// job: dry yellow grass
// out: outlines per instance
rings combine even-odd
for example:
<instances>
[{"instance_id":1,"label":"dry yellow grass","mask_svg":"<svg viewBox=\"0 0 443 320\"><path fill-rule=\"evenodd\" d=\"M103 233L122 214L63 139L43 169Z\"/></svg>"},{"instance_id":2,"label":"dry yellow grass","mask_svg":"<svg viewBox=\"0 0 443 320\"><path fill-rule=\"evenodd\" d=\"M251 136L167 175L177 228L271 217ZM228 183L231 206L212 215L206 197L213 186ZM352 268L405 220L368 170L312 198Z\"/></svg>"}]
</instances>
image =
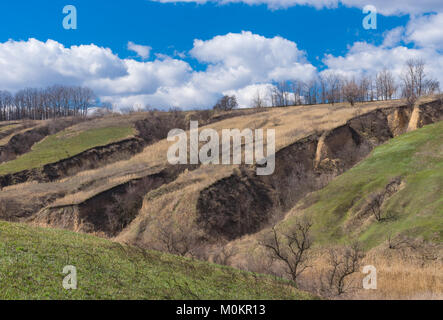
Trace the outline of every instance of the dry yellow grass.
<instances>
[{"instance_id":1,"label":"dry yellow grass","mask_svg":"<svg viewBox=\"0 0 443 320\"><path fill-rule=\"evenodd\" d=\"M403 250L387 249L384 245L370 251L362 261L360 270L353 275L347 282L351 288L342 296L332 296L333 299L354 299L377 300L390 300L403 299L410 300L433 299L443 300L443 263L440 249L440 258L433 260L423 260L421 254L421 249L411 250L406 250L408 253ZM329 266L325 258L326 254L312 262L313 268L306 273L305 278L305 282L318 283L322 274ZM363 266L370 265L376 267L377 283L377 289L363 289L363 278L367 275L362 273Z\"/></svg>"},{"instance_id":2,"label":"dry yellow grass","mask_svg":"<svg viewBox=\"0 0 443 320\"><path fill-rule=\"evenodd\" d=\"M377 264L378 268L378 288L375 290L360 290L353 295L353 298L358 299L384 300L397 299L428 300L443 300L443 278L442 274L443 264L435 264L422 266L412 265L407 261L401 261L395 262L387 260L383 261L380 257Z\"/></svg>"},{"instance_id":3,"label":"dry yellow grass","mask_svg":"<svg viewBox=\"0 0 443 320\"><path fill-rule=\"evenodd\" d=\"M431 260L429 256L429 250L424 247L396 249L390 249L384 244L369 251L361 262L361 268L345 281L347 289L343 295L328 294L320 289L326 284L326 275L331 266L328 261L328 251L324 248L314 248L310 254L311 258L309 262L310 267L300 276L300 288L331 299L353 299L378 300L409 299L413 300L430 299L443 299L443 249L434 247ZM271 262L268 255L256 240L258 236L246 236L241 239L230 243L229 246L233 246L237 254L231 260L230 266L251 271L274 274L287 278L283 265L277 261ZM363 288L363 278L367 275L362 272L365 265L370 265L376 267L377 283L377 288L368 290Z\"/></svg>"}]
</instances>

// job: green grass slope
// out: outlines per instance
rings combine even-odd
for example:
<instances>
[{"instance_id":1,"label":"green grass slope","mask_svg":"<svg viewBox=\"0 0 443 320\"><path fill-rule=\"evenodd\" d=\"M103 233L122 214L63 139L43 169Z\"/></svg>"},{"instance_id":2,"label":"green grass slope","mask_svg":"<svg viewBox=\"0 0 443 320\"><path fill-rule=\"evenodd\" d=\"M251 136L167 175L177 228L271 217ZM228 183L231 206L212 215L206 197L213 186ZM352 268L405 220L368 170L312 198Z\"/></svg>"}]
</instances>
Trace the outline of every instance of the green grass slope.
<instances>
[{"instance_id":1,"label":"green grass slope","mask_svg":"<svg viewBox=\"0 0 443 320\"><path fill-rule=\"evenodd\" d=\"M15 223L0 222L0 299L312 299L312 296L296 290L286 281L198 261L153 251L146 251L112 242L108 240L62 230L37 228ZM64 277L63 268L68 265L76 266L78 275L78 286L76 290L64 290L62 283Z\"/></svg>"},{"instance_id":2,"label":"green grass slope","mask_svg":"<svg viewBox=\"0 0 443 320\"><path fill-rule=\"evenodd\" d=\"M114 126L110 127L96 128L78 132L74 132L69 128L57 134L49 136L34 146L30 152L26 153L14 160L4 163L0 165L0 175L18 172L29 169L37 168L75 155L94 147L106 145L118 141L134 134L136 130L130 126Z\"/></svg>"},{"instance_id":3,"label":"green grass slope","mask_svg":"<svg viewBox=\"0 0 443 320\"><path fill-rule=\"evenodd\" d=\"M325 188L312 194L306 198L294 208L293 212L285 222L290 224L299 214L306 214L312 217L314 224L313 229L316 237L320 244L338 243L353 239L359 239L368 249L378 245L385 241L390 233L392 237L399 235L441 242L443 237L443 121L397 137L373 150L369 157L353 168L335 179ZM378 222L371 212L362 218L360 214L372 195L383 191L393 178L400 178L402 182L398 191L385 200L381 207L381 215L386 218Z\"/></svg>"}]
</instances>

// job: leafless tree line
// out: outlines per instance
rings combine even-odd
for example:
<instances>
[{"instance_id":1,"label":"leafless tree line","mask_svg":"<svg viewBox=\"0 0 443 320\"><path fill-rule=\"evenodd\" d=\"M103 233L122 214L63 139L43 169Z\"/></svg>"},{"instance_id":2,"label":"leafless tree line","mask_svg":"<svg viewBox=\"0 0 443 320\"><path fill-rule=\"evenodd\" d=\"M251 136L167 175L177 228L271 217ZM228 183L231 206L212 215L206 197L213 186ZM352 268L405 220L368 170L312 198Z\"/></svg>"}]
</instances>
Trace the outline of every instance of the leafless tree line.
<instances>
[{"instance_id":1,"label":"leafless tree line","mask_svg":"<svg viewBox=\"0 0 443 320\"><path fill-rule=\"evenodd\" d=\"M95 97L94 92L90 89L86 87L62 86L57 85L41 89L37 88L28 88L20 90L14 94L7 91L0 91L0 121L19 120L23 119L42 120L70 116L86 116L88 111L94 101Z\"/></svg>"},{"instance_id":2,"label":"leafless tree line","mask_svg":"<svg viewBox=\"0 0 443 320\"><path fill-rule=\"evenodd\" d=\"M404 70L399 79L396 79L391 71L385 68L374 76L364 75L358 78L346 78L334 72L330 72L324 73L319 77L306 82L298 80L290 81L283 81L276 84L271 90L267 97L270 102L272 107L278 107L294 105L328 103L332 104L342 102L348 102L352 105L358 102L362 102L380 100L389 100L402 97L407 99L408 103L413 104L418 97L427 95L431 95L439 92L440 86L437 80L429 78L425 71L425 62L420 59L411 59L406 62ZM265 107L265 96L258 91L252 100L252 107Z\"/></svg>"}]
</instances>

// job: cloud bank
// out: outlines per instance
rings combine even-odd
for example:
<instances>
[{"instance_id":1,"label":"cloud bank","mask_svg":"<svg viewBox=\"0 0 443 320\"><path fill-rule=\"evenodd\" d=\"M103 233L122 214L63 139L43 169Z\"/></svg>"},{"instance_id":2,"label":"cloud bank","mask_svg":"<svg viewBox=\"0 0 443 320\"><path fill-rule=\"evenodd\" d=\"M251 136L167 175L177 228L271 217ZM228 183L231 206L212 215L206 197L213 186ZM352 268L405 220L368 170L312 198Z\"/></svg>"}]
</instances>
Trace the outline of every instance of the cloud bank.
<instances>
[{"instance_id":1,"label":"cloud bank","mask_svg":"<svg viewBox=\"0 0 443 320\"><path fill-rule=\"evenodd\" d=\"M142 61L130 58L122 59L108 48L99 47L93 44L67 47L53 40L44 42L34 39L23 41L10 40L0 44L0 68L2 72L0 79L0 89L14 91L27 87L41 87L57 84L89 86L102 100L120 107L131 107L142 108L148 105L159 108L177 107L184 109L211 107L222 94L236 94L241 107L248 107L258 92L264 99L275 82L289 80L309 80L325 72L336 72L346 77L368 74L372 75L386 67L399 77L406 59L421 58L427 61L427 74L443 83L443 13L411 17L407 26L396 28L385 33L383 43L379 46L363 42L357 42L349 46L348 52L341 56L325 55L323 59L326 70L320 72L307 60L305 52L299 48L296 43L278 36L269 38L247 31L216 36L208 40L194 40L193 49L175 58L156 53L150 62L145 60L151 55L152 48L129 42L127 47L141 57ZM188 62L183 59L187 56L196 59L205 70L194 70ZM318 0L319 4L326 1Z\"/></svg>"},{"instance_id":2,"label":"cloud bank","mask_svg":"<svg viewBox=\"0 0 443 320\"><path fill-rule=\"evenodd\" d=\"M223 92L240 89L253 84L292 79L306 79L316 74L316 68L306 60L304 52L298 49L295 43L280 37L268 38L248 32L235 34L231 33L205 41L196 39L190 55L208 67L203 71L194 71L186 61L165 56L151 61L139 61L132 59L121 59L108 48L101 48L93 44L80 46L64 47L61 43L51 40L44 42L33 39L25 41L8 41L0 44L0 69L5 70L0 79L0 88L13 91L26 87L40 87L58 83L87 86L93 89L103 100L122 106L140 106L151 105L157 107L201 108L211 106ZM148 55L147 51L138 53Z\"/></svg>"}]
</instances>

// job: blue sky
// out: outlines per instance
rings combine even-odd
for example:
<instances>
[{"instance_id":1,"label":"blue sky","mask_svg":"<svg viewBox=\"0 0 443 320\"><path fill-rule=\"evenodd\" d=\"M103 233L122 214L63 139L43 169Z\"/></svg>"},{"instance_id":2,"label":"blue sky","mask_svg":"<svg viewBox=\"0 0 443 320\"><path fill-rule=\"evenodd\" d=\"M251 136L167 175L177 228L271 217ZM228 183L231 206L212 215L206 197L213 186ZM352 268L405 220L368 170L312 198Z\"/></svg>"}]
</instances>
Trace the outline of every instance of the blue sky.
<instances>
[{"instance_id":1,"label":"blue sky","mask_svg":"<svg viewBox=\"0 0 443 320\"><path fill-rule=\"evenodd\" d=\"M127 41L151 46L154 53L173 55L175 50L179 52L186 52L192 49L194 39L208 40L215 36L233 32L249 31L268 37L280 36L297 43L299 48L307 52L309 61L321 68L321 60L326 52L339 56L345 54L349 45L356 41L365 41L379 45L383 40L383 32L407 24L408 16L379 16L377 30L365 30L362 26L363 13L361 9L341 7L334 9L317 9L307 6L300 6L277 10L269 10L266 5L251 6L241 3L222 5L210 3L204 5L193 3L162 3L143 0L114 1L104 0L52 0L26 1L17 1L4 1L0 3L0 41L4 42L9 39L20 40L35 38L43 41L53 39L67 46L93 43L97 45L110 48L121 57L134 56L127 49ZM78 30L65 30L62 26L63 15L62 8L69 3L75 5L78 11Z\"/></svg>"},{"instance_id":2,"label":"blue sky","mask_svg":"<svg viewBox=\"0 0 443 320\"><path fill-rule=\"evenodd\" d=\"M23 73L28 68L36 68L29 73L36 75L22 80L14 73L0 78L0 89L16 90L21 86L33 86L46 85L58 81L92 86L101 98L116 104L154 104L163 107L169 104L184 108L208 106L223 93L245 90L239 93L246 101L253 90L247 86L259 85L264 88L276 81L300 77L305 73L313 76L329 68L346 75L377 71L375 65L399 58L403 60L410 56L422 55L431 60L436 57L440 68L441 60L441 35L423 36L424 27L440 27L441 16L440 7L420 8L412 0L397 1L404 12L393 12L393 1L376 0L378 12L376 30L366 30L362 27L363 13L359 0L338 1L331 9L318 4L325 0L313 0L312 5L293 5L303 0L258 0L255 6L237 0L233 3L221 4L217 1L203 3L162 0L169 3L163 3L144 0L70 0L17 0L0 2L0 61L3 57L3 68L8 66ZM66 30L62 27L63 7L68 4L75 5L78 16L78 30ZM69 51L72 46L91 45L110 50L113 56L103 52L93 55L84 50L80 53L71 54L47 44L47 40L54 41ZM129 41L139 45L152 47L150 56L144 60L128 48ZM84 77L67 75L59 64L64 58L69 66L83 68L77 72ZM204 83L217 83L230 80L233 85L222 85L218 88L205 88ZM175 92L184 97L182 101L165 102ZM238 50L231 47L225 52L224 46L243 44L243 37L245 46ZM257 72L250 70L265 63L268 69ZM30 63L29 59L44 60L45 49L48 62ZM195 38L204 41L199 48L195 48ZM282 71L285 67L283 60L294 73ZM39 43L29 43L29 38L35 38ZM91 64L86 72L81 64ZM131 80L144 85L128 85ZM119 90L111 87L125 87L129 90ZM272 50L262 49L272 43ZM388 34L392 41L386 46ZM10 53L18 49L17 57ZM266 57L266 62L259 60L261 56ZM282 56L279 48L288 54ZM109 75L103 69L113 70ZM258 60L250 64L251 57ZM194 98L198 91L201 97ZM357 59L365 59L360 64Z\"/></svg>"}]
</instances>

